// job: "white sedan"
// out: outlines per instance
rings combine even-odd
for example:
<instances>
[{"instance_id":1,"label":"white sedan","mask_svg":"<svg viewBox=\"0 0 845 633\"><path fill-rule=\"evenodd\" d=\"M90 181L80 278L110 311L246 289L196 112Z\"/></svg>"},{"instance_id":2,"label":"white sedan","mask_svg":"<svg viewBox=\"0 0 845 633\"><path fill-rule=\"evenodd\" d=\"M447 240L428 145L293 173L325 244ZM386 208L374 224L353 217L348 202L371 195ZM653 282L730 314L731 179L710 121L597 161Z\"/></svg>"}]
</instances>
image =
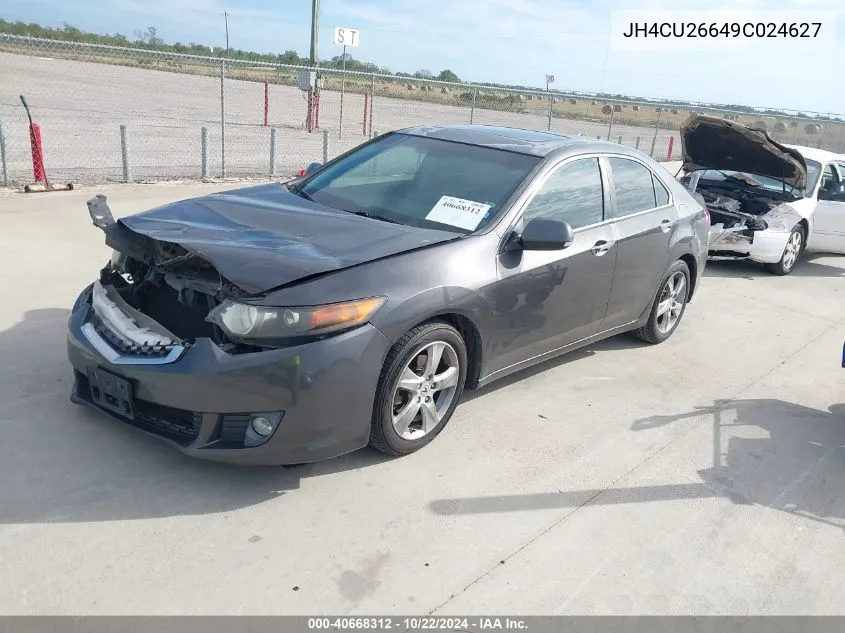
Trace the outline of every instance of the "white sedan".
<instances>
[{"instance_id":1,"label":"white sedan","mask_svg":"<svg viewBox=\"0 0 845 633\"><path fill-rule=\"evenodd\" d=\"M683 147L682 181L708 210L711 218L709 253L710 259L746 259L761 263L773 274L785 275L791 272L802 253L809 251L845 254L845 156L813 148L778 144L764 132L714 117L692 115L681 128Z\"/></svg>"}]
</instances>

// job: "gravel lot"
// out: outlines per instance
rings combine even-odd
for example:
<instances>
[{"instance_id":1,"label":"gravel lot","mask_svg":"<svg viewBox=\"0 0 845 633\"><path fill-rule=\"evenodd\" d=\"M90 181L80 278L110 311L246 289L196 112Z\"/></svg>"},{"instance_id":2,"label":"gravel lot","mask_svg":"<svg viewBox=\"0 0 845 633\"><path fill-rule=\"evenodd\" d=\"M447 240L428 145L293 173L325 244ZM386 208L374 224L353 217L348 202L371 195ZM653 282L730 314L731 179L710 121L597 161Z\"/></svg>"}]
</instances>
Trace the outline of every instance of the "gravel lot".
<instances>
[{"instance_id":1,"label":"gravel lot","mask_svg":"<svg viewBox=\"0 0 845 633\"><path fill-rule=\"evenodd\" d=\"M190 461L161 443L68 401L70 373L63 346L68 309L108 256L100 232L91 226L84 201L96 192L105 192L118 216L224 187L205 185L110 186L36 196L0 191L0 247L4 293L0 322L0 492L0 613L9 614L401 614L674 613L845 614L842 532L845 522L845 371L839 367L845 331L845 258L817 257L801 262L790 277L773 277L750 265L710 263L700 291L673 338L656 348L619 336L468 395L445 432L424 451L395 461L366 450L329 462L297 468L238 468Z\"/></svg>"},{"instance_id":2,"label":"gravel lot","mask_svg":"<svg viewBox=\"0 0 845 633\"><path fill-rule=\"evenodd\" d=\"M209 170L212 178L221 174L220 78L84 62L0 53L0 115L6 135L9 178L23 184L33 178L26 114L18 97L25 94L41 127L47 174L54 181L97 182L122 180L120 125L128 125L131 172L136 180L201 178L201 127L209 129ZM267 177L270 172L270 129L263 127L263 83L227 79L225 91L227 121L226 136L226 175ZM323 135L304 132L306 103L302 93L294 87L272 85L270 89L270 123L278 128L277 171L290 174L323 155ZM469 123L470 108L378 97L373 104L373 131L382 132L417 124ZM344 99L344 125L340 139L340 92L323 91L320 108L320 125L329 132L328 156L334 156L365 140L363 133L364 99L362 94L347 94ZM521 114L475 108L473 123L547 129L545 113ZM649 150L654 136L654 128L614 125L610 139L634 145L639 135L642 149ZM554 118L553 131L607 137L607 124ZM656 140L656 155L665 156L671 131L661 129Z\"/></svg>"}]
</instances>

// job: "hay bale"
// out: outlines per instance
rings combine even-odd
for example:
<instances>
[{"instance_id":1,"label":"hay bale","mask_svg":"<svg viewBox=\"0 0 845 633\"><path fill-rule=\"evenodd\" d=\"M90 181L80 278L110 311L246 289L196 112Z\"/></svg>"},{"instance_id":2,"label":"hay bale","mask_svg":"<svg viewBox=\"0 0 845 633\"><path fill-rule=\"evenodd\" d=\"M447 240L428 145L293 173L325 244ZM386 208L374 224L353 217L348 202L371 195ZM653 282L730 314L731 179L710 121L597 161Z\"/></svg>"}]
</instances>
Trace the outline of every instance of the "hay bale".
<instances>
[{"instance_id":1,"label":"hay bale","mask_svg":"<svg viewBox=\"0 0 845 633\"><path fill-rule=\"evenodd\" d=\"M447 94L448 90L444 87L441 87L441 93L443 94Z\"/></svg>"},{"instance_id":2,"label":"hay bale","mask_svg":"<svg viewBox=\"0 0 845 633\"><path fill-rule=\"evenodd\" d=\"M596 104L597 106L598 102L594 100L591 100L591 105L595 106Z\"/></svg>"},{"instance_id":3,"label":"hay bale","mask_svg":"<svg viewBox=\"0 0 845 633\"><path fill-rule=\"evenodd\" d=\"M674 108L670 110L671 114L675 114L675 115L679 114L679 113L678 109L674 109Z\"/></svg>"},{"instance_id":4,"label":"hay bale","mask_svg":"<svg viewBox=\"0 0 845 633\"><path fill-rule=\"evenodd\" d=\"M609 113L613 112L613 108L609 105L604 105L602 108L602 113L606 115L611 114Z\"/></svg>"},{"instance_id":5,"label":"hay bale","mask_svg":"<svg viewBox=\"0 0 845 633\"><path fill-rule=\"evenodd\" d=\"M639 105L633 105L632 108L633 111L639 111L640 107Z\"/></svg>"},{"instance_id":6,"label":"hay bale","mask_svg":"<svg viewBox=\"0 0 845 633\"><path fill-rule=\"evenodd\" d=\"M818 134L821 130L821 126L817 124L811 124L806 124L804 129L807 134L812 135Z\"/></svg>"},{"instance_id":7,"label":"hay bale","mask_svg":"<svg viewBox=\"0 0 845 633\"><path fill-rule=\"evenodd\" d=\"M409 91L413 91L414 89L414 88L413 84L408 84L407 86L407 90Z\"/></svg>"},{"instance_id":8,"label":"hay bale","mask_svg":"<svg viewBox=\"0 0 845 633\"><path fill-rule=\"evenodd\" d=\"M529 94L528 96L527 94L527 100L531 101L534 98L533 95Z\"/></svg>"},{"instance_id":9,"label":"hay bale","mask_svg":"<svg viewBox=\"0 0 845 633\"><path fill-rule=\"evenodd\" d=\"M791 128L797 128L798 124L798 122L796 121L790 121L789 126Z\"/></svg>"},{"instance_id":10,"label":"hay bale","mask_svg":"<svg viewBox=\"0 0 845 633\"><path fill-rule=\"evenodd\" d=\"M768 128L767 121L757 119L754 123L753 127L757 129L760 129L765 130Z\"/></svg>"},{"instance_id":11,"label":"hay bale","mask_svg":"<svg viewBox=\"0 0 845 633\"><path fill-rule=\"evenodd\" d=\"M578 102L574 99L569 99L569 103L572 105L576 105L577 103Z\"/></svg>"},{"instance_id":12,"label":"hay bale","mask_svg":"<svg viewBox=\"0 0 845 633\"><path fill-rule=\"evenodd\" d=\"M620 105L616 104L614 104L613 107L613 111L616 112L621 112L622 109Z\"/></svg>"},{"instance_id":13,"label":"hay bale","mask_svg":"<svg viewBox=\"0 0 845 633\"><path fill-rule=\"evenodd\" d=\"M774 131L777 132L781 133L786 131L787 127L783 122L779 121L775 124Z\"/></svg>"},{"instance_id":14,"label":"hay bale","mask_svg":"<svg viewBox=\"0 0 845 633\"><path fill-rule=\"evenodd\" d=\"M656 107L655 110L655 112L662 112L663 109L660 107Z\"/></svg>"}]
</instances>

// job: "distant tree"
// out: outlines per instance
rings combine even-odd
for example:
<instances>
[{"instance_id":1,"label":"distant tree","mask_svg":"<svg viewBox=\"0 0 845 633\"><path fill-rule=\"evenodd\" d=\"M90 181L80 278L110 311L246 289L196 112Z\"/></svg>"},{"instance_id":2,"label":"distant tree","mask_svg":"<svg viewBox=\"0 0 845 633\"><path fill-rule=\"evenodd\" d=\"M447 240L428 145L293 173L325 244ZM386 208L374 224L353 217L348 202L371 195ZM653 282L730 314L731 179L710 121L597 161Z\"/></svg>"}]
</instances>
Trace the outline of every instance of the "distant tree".
<instances>
[{"instance_id":1,"label":"distant tree","mask_svg":"<svg viewBox=\"0 0 845 633\"><path fill-rule=\"evenodd\" d=\"M447 69L443 69L436 78L441 81L459 83L460 81L459 77L452 71Z\"/></svg>"},{"instance_id":2,"label":"distant tree","mask_svg":"<svg viewBox=\"0 0 845 633\"><path fill-rule=\"evenodd\" d=\"M414 77L425 79L434 79L434 74L430 71L425 69L421 69L414 72Z\"/></svg>"}]
</instances>

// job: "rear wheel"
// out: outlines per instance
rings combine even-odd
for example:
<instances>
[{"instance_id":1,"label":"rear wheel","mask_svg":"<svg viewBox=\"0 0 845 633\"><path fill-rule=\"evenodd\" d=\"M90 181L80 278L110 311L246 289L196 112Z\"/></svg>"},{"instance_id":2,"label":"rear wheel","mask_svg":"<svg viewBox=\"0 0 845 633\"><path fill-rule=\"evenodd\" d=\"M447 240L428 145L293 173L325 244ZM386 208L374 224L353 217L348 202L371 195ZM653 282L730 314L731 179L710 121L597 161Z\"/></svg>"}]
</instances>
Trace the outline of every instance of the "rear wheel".
<instances>
[{"instance_id":1,"label":"rear wheel","mask_svg":"<svg viewBox=\"0 0 845 633\"><path fill-rule=\"evenodd\" d=\"M777 275L787 275L791 273L801 254L803 252L805 236L803 226L797 225L792 229L783 252L781 260L777 263L765 265L766 270L771 273Z\"/></svg>"},{"instance_id":2,"label":"rear wheel","mask_svg":"<svg viewBox=\"0 0 845 633\"><path fill-rule=\"evenodd\" d=\"M677 260L672 266L662 282L646 325L633 331L634 336L646 342L654 344L661 343L670 337L677 327L683 315L689 295L690 281L690 273L687 264L681 260Z\"/></svg>"},{"instance_id":3,"label":"rear wheel","mask_svg":"<svg viewBox=\"0 0 845 633\"><path fill-rule=\"evenodd\" d=\"M466 376L467 362L466 346L460 334L452 326L440 321L433 321L414 328L395 344L387 356L377 389L369 445L386 454L396 456L412 453L431 442L444 428L453 414L462 393Z\"/></svg>"}]
</instances>

